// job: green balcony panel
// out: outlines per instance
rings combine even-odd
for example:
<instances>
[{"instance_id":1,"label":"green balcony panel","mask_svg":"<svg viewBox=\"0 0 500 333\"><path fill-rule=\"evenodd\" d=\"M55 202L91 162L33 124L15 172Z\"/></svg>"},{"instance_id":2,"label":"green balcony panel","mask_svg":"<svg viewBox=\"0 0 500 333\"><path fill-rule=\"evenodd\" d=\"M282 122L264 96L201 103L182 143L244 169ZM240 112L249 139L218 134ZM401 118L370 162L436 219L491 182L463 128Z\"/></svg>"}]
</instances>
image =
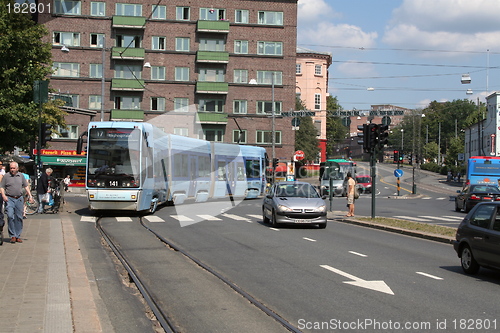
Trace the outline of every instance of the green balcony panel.
<instances>
[{"instance_id":1,"label":"green balcony panel","mask_svg":"<svg viewBox=\"0 0 500 333\"><path fill-rule=\"evenodd\" d=\"M122 59L129 60L144 60L145 56L145 49L141 48L133 48L117 47L113 47L112 50L112 59L118 60Z\"/></svg>"},{"instance_id":2,"label":"green balcony panel","mask_svg":"<svg viewBox=\"0 0 500 333\"><path fill-rule=\"evenodd\" d=\"M197 23L197 31L200 32L206 32L225 33L229 33L229 25L230 27L229 21L205 21L199 20Z\"/></svg>"},{"instance_id":3,"label":"green balcony panel","mask_svg":"<svg viewBox=\"0 0 500 333\"><path fill-rule=\"evenodd\" d=\"M228 63L229 61L229 53L227 52L202 51L201 51L198 51L196 60L197 62L208 63Z\"/></svg>"},{"instance_id":4,"label":"green balcony panel","mask_svg":"<svg viewBox=\"0 0 500 333\"><path fill-rule=\"evenodd\" d=\"M112 79L111 90L116 91L144 91L145 89L144 80L128 79L118 79L114 78L116 79Z\"/></svg>"},{"instance_id":5,"label":"green balcony panel","mask_svg":"<svg viewBox=\"0 0 500 333\"><path fill-rule=\"evenodd\" d=\"M144 111L142 110L121 110L123 109L118 110L114 109L116 110L111 110L111 120L144 120Z\"/></svg>"},{"instance_id":6,"label":"green balcony panel","mask_svg":"<svg viewBox=\"0 0 500 333\"><path fill-rule=\"evenodd\" d=\"M203 123L208 124L206 123L215 124L227 124L227 114L225 113L205 112L199 112L198 114L197 112L198 119L198 123Z\"/></svg>"},{"instance_id":7,"label":"green balcony panel","mask_svg":"<svg viewBox=\"0 0 500 333\"><path fill-rule=\"evenodd\" d=\"M135 16L113 16L112 21L113 28L127 28L140 29L144 29L146 19L145 17Z\"/></svg>"},{"instance_id":8,"label":"green balcony panel","mask_svg":"<svg viewBox=\"0 0 500 333\"><path fill-rule=\"evenodd\" d=\"M226 82L197 82L196 85L196 93L211 94L227 94L228 92L228 83Z\"/></svg>"}]
</instances>

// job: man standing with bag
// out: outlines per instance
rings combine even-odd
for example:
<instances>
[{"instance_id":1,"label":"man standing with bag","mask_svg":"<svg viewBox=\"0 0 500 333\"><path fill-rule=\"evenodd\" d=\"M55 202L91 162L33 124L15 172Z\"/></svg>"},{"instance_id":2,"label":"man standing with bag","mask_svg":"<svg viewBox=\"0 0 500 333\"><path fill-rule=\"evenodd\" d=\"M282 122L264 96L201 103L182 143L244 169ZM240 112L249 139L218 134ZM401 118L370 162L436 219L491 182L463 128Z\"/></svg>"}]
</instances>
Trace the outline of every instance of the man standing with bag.
<instances>
[{"instance_id":1,"label":"man standing with bag","mask_svg":"<svg viewBox=\"0 0 500 333\"><path fill-rule=\"evenodd\" d=\"M49 183L51 179L51 175L53 171L51 168L47 168L43 174L42 172L42 174L38 180L37 187L37 191L39 203L39 205L37 213L43 213L44 206L46 202L43 202L43 196L48 193L50 193L50 188Z\"/></svg>"},{"instance_id":2,"label":"man standing with bag","mask_svg":"<svg viewBox=\"0 0 500 333\"><path fill-rule=\"evenodd\" d=\"M8 219L8 227L9 235L11 238L10 242L15 243L17 242L22 243L20 236L22 232L23 224L24 199L22 190L25 189L31 203L34 201L30 192L29 184L22 174L18 172L18 163L14 162L10 162L10 171L4 175L0 183L0 191L3 201L5 202Z\"/></svg>"}]
</instances>

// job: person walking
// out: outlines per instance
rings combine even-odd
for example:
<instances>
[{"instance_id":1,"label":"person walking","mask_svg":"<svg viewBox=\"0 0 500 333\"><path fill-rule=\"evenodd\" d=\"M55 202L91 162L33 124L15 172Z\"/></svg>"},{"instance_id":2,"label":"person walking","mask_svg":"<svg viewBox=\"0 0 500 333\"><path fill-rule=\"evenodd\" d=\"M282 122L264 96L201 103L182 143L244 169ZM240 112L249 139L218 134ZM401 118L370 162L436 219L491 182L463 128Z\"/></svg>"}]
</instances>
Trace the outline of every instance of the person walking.
<instances>
[{"instance_id":1,"label":"person walking","mask_svg":"<svg viewBox=\"0 0 500 333\"><path fill-rule=\"evenodd\" d=\"M347 176L348 180L347 181L347 203L348 211L347 215L344 216L348 217L352 217L354 216L355 204L354 205L355 200L354 196L355 192L355 188L356 184L354 179L352 177L352 173L348 171Z\"/></svg>"},{"instance_id":2,"label":"person walking","mask_svg":"<svg viewBox=\"0 0 500 333\"><path fill-rule=\"evenodd\" d=\"M66 192L72 192L69 190L69 186L71 182L71 178L70 175L68 175L64 178L63 182L64 180L64 188Z\"/></svg>"},{"instance_id":3,"label":"person walking","mask_svg":"<svg viewBox=\"0 0 500 333\"><path fill-rule=\"evenodd\" d=\"M24 204L23 189L25 190L28 196L28 200L33 201L28 182L21 173L18 172L19 164L15 162L11 162L9 172L4 175L0 183L0 192L5 203L8 220L8 230L11 243L22 242L20 237L23 229L23 216Z\"/></svg>"},{"instance_id":4,"label":"person walking","mask_svg":"<svg viewBox=\"0 0 500 333\"><path fill-rule=\"evenodd\" d=\"M42 201L43 197L46 193L50 193L51 189L49 185L49 184L51 180L51 175L53 171L51 168L47 168L43 174L39 177L37 185L37 191L39 203L39 205L37 213L43 213L45 203Z\"/></svg>"},{"instance_id":5,"label":"person walking","mask_svg":"<svg viewBox=\"0 0 500 333\"><path fill-rule=\"evenodd\" d=\"M5 224L4 215L4 201L2 200L0 200L0 237L3 237L3 233L2 235L4 224ZM3 177L5 173L5 172L2 160L1 162L0 160L0 182L1 182ZM1 172L2 170L3 172L3 173Z\"/></svg>"}]
</instances>

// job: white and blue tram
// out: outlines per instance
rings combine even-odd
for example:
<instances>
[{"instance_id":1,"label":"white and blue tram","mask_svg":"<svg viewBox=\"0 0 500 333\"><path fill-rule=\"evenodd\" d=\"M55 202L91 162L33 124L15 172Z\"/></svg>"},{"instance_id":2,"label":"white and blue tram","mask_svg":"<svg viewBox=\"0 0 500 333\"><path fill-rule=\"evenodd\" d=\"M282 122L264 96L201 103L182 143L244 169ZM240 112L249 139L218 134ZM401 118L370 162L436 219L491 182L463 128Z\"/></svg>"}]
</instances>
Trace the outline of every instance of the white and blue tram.
<instances>
[{"instance_id":1,"label":"white and blue tram","mask_svg":"<svg viewBox=\"0 0 500 333\"><path fill-rule=\"evenodd\" d=\"M204 202L212 198L255 198L264 193L265 187L265 171L268 161L265 149L260 147L210 142L166 133L148 123L126 122L90 122L88 127L86 186L90 210L129 210L154 212L159 204L169 202L178 205L189 199L195 202Z\"/></svg>"}]
</instances>

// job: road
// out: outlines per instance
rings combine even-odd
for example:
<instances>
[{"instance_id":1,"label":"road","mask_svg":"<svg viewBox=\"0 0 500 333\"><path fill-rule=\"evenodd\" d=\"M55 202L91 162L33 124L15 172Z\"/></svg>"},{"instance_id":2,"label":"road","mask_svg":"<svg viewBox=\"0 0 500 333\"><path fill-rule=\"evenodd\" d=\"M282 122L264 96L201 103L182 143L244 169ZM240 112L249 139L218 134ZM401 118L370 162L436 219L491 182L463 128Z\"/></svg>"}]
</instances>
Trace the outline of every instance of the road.
<instances>
[{"instance_id":1,"label":"road","mask_svg":"<svg viewBox=\"0 0 500 333\"><path fill-rule=\"evenodd\" d=\"M331 220L325 230L296 227L272 228L262 223L260 200L249 200L212 218L194 207L184 207L181 214L173 207L163 207L153 215L145 218L148 226L227 278L304 332L331 331L341 328L350 331L399 331L398 327L410 325L413 331L464 331L462 324L471 324L474 331L489 331L476 326L480 324L498 325L498 301L490 296L499 285L500 276L499 272L482 269L477 277L463 275L457 256L449 245L337 222ZM138 332L146 325L144 316L139 316L140 308L128 294L130 290L113 285L113 296L107 289L118 279L105 249L99 246L99 239L91 222L84 218L90 213L83 208L84 197L69 198L76 214L71 214L82 249L88 258L88 266L94 277L111 326L119 332ZM453 202L423 199L429 195L444 196L454 192L448 187L438 186L413 199L389 199L394 193L390 185L380 186L380 193L377 197L377 214L419 216L465 216L449 207ZM119 233L125 228L123 218L110 217L106 228L114 230L117 241L123 240L122 247L138 256L135 260L160 265L154 252L143 251L140 235ZM370 210L369 204L362 205L363 197L357 204L358 215ZM378 168L383 180L389 179L391 169ZM185 222L199 219L199 214L210 220L190 224ZM175 289L179 281L174 279L164 283ZM345 198L334 198L340 209ZM149 270L143 267L144 272L158 272L156 265ZM195 308L191 307L183 310L195 313ZM135 242L125 241L135 237Z\"/></svg>"}]
</instances>

